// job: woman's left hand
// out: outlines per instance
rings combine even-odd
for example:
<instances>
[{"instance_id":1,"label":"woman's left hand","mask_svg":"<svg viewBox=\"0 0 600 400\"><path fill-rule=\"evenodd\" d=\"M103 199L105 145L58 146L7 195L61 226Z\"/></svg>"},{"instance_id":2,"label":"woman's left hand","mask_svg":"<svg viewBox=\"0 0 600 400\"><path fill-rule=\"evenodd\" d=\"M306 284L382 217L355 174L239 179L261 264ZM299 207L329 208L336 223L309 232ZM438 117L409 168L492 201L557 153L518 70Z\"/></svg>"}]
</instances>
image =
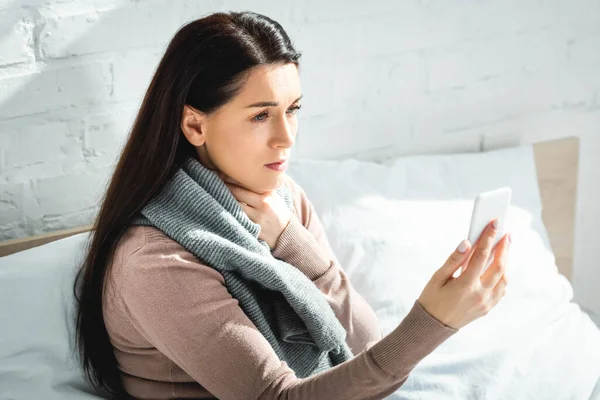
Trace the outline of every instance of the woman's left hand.
<instances>
[{"instance_id":1,"label":"woman's left hand","mask_svg":"<svg viewBox=\"0 0 600 400\"><path fill-rule=\"evenodd\" d=\"M269 246L271 250L274 248L281 234L291 220L292 212L288 207L284 201L275 190L260 194L247 189L241 186L236 182L220 173L219 174L227 186L242 208L253 222L260 225L259 239L264 240Z\"/></svg>"}]
</instances>

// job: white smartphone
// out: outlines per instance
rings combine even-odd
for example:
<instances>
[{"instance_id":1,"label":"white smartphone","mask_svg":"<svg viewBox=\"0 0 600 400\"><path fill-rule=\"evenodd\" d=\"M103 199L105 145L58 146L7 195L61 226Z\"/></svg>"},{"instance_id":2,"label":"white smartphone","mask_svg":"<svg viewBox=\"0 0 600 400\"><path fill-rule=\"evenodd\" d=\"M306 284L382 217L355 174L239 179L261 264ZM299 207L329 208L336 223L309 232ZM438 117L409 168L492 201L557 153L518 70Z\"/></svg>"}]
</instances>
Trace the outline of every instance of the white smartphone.
<instances>
[{"instance_id":1,"label":"white smartphone","mask_svg":"<svg viewBox=\"0 0 600 400\"><path fill-rule=\"evenodd\" d=\"M482 271L482 273L486 271L493 261L495 252L493 247L500 241L507 231L507 218L511 200L512 192L511 187L502 187L481 193L476 198L474 202L468 237L469 243L473 246L485 228L493 219L498 218L499 226L492 247L492 252L485 267Z\"/></svg>"}]
</instances>

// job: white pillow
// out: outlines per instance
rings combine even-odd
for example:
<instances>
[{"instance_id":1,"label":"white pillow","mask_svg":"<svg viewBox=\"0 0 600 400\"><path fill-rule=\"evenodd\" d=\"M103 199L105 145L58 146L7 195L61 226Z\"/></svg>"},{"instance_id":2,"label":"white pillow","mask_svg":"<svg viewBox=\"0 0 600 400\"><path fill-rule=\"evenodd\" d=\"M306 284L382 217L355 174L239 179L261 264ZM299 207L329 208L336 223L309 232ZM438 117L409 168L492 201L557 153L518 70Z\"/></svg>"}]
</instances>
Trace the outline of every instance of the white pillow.
<instances>
[{"instance_id":1,"label":"white pillow","mask_svg":"<svg viewBox=\"0 0 600 400\"><path fill-rule=\"evenodd\" d=\"M83 255L83 247L89 236L89 232L79 234L11 255L0 258L0 319L4 322L0 331L0 399L42 399L46 400L91 399L107 398L96 392L85 382L74 351L74 312L73 281Z\"/></svg>"},{"instance_id":2,"label":"white pillow","mask_svg":"<svg viewBox=\"0 0 600 400\"><path fill-rule=\"evenodd\" d=\"M508 290L526 292L530 296L537 294L558 299L572 298L572 288L568 280L558 273L541 218L542 206L538 188L532 145L524 145L516 147L480 153L469 153L407 156L393 159L381 164L354 160L322 161L300 159L291 164L288 173L305 191L320 216L334 251L358 291L363 294L375 309L379 308L382 313L387 306L396 319L403 318L433 273L439 268L462 239L467 235L474 197L481 192L503 186L510 186L513 190L512 203L507 224L512 236L511 257L520 252L523 265L509 264L507 275L512 280ZM390 304L391 293L395 293L394 305ZM537 262L525 263L530 258Z\"/></svg>"}]
</instances>

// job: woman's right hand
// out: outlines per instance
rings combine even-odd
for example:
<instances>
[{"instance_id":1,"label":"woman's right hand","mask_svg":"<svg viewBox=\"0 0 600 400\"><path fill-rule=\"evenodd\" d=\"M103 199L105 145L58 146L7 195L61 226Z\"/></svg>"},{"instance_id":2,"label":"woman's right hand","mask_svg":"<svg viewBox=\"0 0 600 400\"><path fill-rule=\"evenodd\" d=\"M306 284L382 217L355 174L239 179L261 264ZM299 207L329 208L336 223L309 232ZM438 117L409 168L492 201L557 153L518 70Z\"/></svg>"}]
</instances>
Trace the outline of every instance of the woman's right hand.
<instances>
[{"instance_id":1,"label":"woman's right hand","mask_svg":"<svg viewBox=\"0 0 600 400\"><path fill-rule=\"evenodd\" d=\"M486 227L477 241L472 248L467 240L463 242L466 247L459 246L440 269L436 271L422 292L418 300L422 307L431 315L447 326L458 329L485 315L504 297L507 280L505 274L508 251L510 243L509 234L505 235L496 246L494 260L482 276L482 272L492 252L493 240L496 234L492 221ZM454 279L453 275L460 266L465 266L461 274Z\"/></svg>"}]
</instances>

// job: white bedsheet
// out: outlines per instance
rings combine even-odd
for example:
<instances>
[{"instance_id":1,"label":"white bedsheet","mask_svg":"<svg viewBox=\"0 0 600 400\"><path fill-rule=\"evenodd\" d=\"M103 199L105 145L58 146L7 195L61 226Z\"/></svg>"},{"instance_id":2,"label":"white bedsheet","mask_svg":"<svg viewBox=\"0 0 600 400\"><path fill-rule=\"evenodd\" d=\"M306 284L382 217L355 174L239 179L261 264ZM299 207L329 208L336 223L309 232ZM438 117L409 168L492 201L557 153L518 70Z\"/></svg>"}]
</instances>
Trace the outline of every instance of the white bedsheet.
<instances>
[{"instance_id":1,"label":"white bedsheet","mask_svg":"<svg viewBox=\"0 0 600 400\"><path fill-rule=\"evenodd\" d=\"M600 331L576 303L565 301L551 302L526 298L516 295L508 295L484 320L450 339L420 363L403 386L390 399L542 399L590 399L593 388L600 378Z\"/></svg>"}]
</instances>

